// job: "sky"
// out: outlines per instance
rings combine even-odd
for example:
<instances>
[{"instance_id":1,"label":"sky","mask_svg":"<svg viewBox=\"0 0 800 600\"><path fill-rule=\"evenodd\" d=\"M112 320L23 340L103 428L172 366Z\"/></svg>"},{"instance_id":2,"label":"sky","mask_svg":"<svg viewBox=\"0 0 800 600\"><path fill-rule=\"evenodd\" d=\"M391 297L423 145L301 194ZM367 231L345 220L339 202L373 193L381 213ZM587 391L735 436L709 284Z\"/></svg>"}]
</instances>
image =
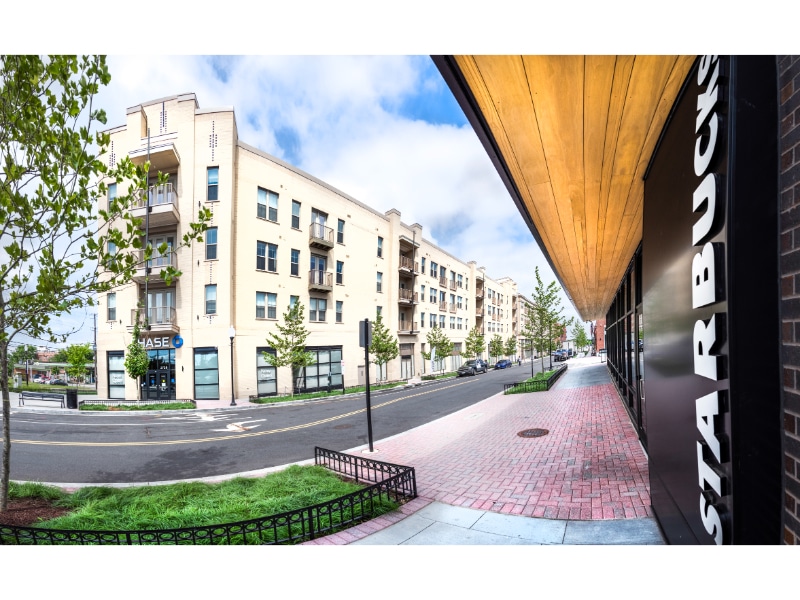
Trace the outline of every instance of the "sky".
<instances>
[{"instance_id":1,"label":"sky","mask_svg":"<svg viewBox=\"0 0 800 600\"><path fill-rule=\"evenodd\" d=\"M201 108L234 107L240 140L288 162L381 212L397 208L406 224L421 223L424 237L465 262L475 260L493 280L507 275L517 282L519 292L529 297L533 293L537 265L545 284L556 279L476 136L433 63L430 54L487 53L694 53L711 45L731 51L724 32L737 30L739 16L683 0L672 2L672 12L658 14L659 29L640 4L625 0L602 3L578 2L561 7L497 0L487 12L465 12L459 3L406 1L402 8L354 0L333 4L314 0L255 9L240 0L228 0L225 11L185 11L183 3L160 1L158 15L146 13L138 17L94 0L79 0L69 4L49 4L34 36L25 28L6 30L0 48L10 45L14 52L106 52L112 81L100 92L95 102L106 111L109 127L124 124L127 107L158 98L188 92L195 93ZM69 343L92 342L92 310L62 318L63 331L78 329ZM746 17L752 30L774 31L781 25L770 19L771 9ZM30 17L24 4L8 7L7 23ZM564 316L578 318L573 306L562 292ZM743 52L742 39L757 45L764 39L737 36L735 51Z\"/></svg>"},{"instance_id":2,"label":"sky","mask_svg":"<svg viewBox=\"0 0 800 600\"><path fill-rule=\"evenodd\" d=\"M518 291L530 297L535 286L534 270L537 265L545 283L556 279L489 158L429 55L284 56L228 55L171 55L167 56L109 55L107 61L112 80L95 98L95 105L106 110L108 128L124 124L128 107L154 99L194 91L201 108L234 107L240 139L303 170L381 212L394 208L400 211L402 222L422 224L424 237L465 262L475 260L493 280L507 275L518 283ZM93 342L93 309L62 319L61 328L81 329L69 338L70 343ZM565 295L562 300L565 315L578 317Z\"/></svg>"}]
</instances>

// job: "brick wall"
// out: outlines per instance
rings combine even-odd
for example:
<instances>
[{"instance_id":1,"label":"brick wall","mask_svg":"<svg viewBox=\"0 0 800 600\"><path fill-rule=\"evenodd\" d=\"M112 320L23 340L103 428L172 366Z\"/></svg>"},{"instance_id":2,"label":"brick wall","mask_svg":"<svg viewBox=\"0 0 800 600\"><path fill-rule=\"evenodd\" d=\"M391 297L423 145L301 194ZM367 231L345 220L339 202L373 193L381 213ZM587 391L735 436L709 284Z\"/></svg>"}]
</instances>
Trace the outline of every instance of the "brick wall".
<instances>
[{"instance_id":1,"label":"brick wall","mask_svg":"<svg viewBox=\"0 0 800 600\"><path fill-rule=\"evenodd\" d=\"M783 391L784 452L784 488L785 492L783 540L785 544L800 545L800 56L778 56L779 96L780 175L779 182L781 209L780 215L781 255L781 291Z\"/></svg>"}]
</instances>

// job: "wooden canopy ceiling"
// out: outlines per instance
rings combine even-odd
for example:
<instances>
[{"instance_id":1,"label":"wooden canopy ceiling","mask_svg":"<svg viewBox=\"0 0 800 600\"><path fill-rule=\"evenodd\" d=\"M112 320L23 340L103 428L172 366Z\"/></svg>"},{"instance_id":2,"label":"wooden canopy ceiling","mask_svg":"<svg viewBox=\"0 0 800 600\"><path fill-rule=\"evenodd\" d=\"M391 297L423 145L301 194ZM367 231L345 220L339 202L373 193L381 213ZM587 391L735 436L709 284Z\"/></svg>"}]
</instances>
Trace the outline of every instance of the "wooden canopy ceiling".
<instances>
[{"instance_id":1,"label":"wooden canopy ceiling","mask_svg":"<svg viewBox=\"0 0 800 600\"><path fill-rule=\"evenodd\" d=\"M533 234L582 319L587 320L603 319L642 236L643 176L674 101L696 57L687 56L435 56L434 61L482 141Z\"/></svg>"}]
</instances>

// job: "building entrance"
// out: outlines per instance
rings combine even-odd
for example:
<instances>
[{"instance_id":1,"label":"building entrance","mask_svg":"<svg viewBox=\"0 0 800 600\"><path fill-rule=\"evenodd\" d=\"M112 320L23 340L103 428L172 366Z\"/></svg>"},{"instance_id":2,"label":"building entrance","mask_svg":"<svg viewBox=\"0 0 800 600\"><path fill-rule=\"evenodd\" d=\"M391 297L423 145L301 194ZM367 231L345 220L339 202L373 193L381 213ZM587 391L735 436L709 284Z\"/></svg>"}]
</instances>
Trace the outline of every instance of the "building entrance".
<instances>
[{"instance_id":1,"label":"building entrance","mask_svg":"<svg viewBox=\"0 0 800 600\"><path fill-rule=\"evenodd\" d=\"M175 381L175 349L164 349L162 350L149 350L148 355L150 359L149 369L143 384L142 397L151 400L172 400L176 399Z\"/></svg>"}]
</instances>

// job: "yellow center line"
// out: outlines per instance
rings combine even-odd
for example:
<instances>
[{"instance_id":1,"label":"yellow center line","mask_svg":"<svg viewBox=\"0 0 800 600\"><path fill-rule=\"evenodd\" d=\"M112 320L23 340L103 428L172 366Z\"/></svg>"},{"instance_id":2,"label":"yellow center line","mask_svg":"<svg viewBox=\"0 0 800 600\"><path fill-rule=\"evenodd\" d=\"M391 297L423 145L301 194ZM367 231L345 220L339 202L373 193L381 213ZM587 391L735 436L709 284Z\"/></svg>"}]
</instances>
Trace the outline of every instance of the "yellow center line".
<instances>
[{"instance_id":1,"label":"yellow center line","mask_svg":"<svg viewBox=\"0 0 800 600\"><path fill-rule=\"evenodd\" d=\"M282 428L257 432L238 433L232 435L184 440L150 441L132 442L76 442L11 439L12 443L32 445L58 446L95 447L118 447L174 445L225 441L264 436L269 435L308 428L343 419L366 411L366 407L344 414L308 423ZM400 401L463 385L467 382L462 382L401 397L371 406L372 410L388 406Z\"/></svg>"}]
</instances>

